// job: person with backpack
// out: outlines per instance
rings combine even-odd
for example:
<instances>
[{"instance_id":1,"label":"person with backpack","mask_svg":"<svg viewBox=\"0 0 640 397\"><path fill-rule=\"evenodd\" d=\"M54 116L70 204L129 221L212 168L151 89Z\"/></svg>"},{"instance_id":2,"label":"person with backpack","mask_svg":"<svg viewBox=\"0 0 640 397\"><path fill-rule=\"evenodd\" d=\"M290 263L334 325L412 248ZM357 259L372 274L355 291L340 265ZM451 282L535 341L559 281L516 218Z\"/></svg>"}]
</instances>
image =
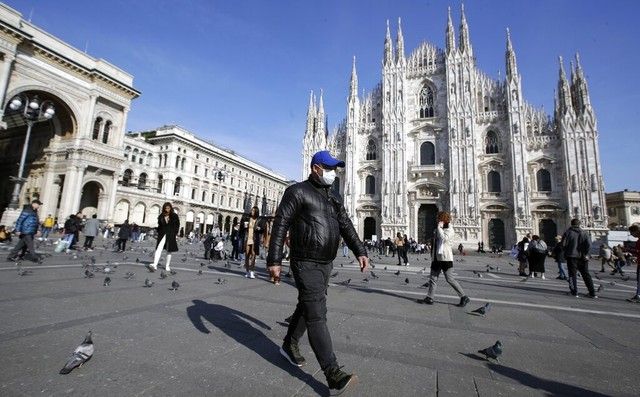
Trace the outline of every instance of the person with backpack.
<instances>
[{"instance_id":1,"label":"person with backpack","mask_svg":"<svg viewBox=\"0 0 640 397\"><path fill-rule=\"evenodd\" d=\"M545 270L544 263L548 254L547 247L546 243L537 235L533 235L532 240L529 245L527 250L527 254L529 267L529 277L531 278L538 277L538 273L540 273L540 278L545 281Z\"/></svg>"}]
</instances>

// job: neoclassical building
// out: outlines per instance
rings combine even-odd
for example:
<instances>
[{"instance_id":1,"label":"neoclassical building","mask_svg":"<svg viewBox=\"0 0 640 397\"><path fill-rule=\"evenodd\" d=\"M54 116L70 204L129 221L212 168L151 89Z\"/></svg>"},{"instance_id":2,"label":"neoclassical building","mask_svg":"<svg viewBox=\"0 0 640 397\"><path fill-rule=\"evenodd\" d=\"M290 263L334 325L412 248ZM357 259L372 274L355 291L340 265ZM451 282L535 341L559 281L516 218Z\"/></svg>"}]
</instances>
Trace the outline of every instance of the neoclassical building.
<instances>
[{"instance_id":1,"label":"neoclassical building","mask_svg":"<svg viewBox=\"0 0 640 397\"><path fill-rule=\"evenodd\" d=\"M10 177L17 174L28 123L22 114L10 108L9 103L17 96L49 101L56 110L52 119L40 118L34 121L26 157L25 180L19 193L19 207L37 197L43 202L39 215L53 214L61 219L79 211L87 215L97 214L99 218L111 223L119 223L126 219L147 226L155 226L159 206L165 201L175 202L187 233L191 228L212 229L216 213L221 228L228 228L228 224L243 213L245 206L256 204L268 213L273 211L287 183L285 178L263 166L205 141L179 127L171 126L133 134L125 134L125 128L131 101L141 94L134 88L132 75L101 59L96 59L76 49L25 20L20 13L0 3L0 153L0 207L3 212L3 222L10 224L7 208L14 185ZM225 180L214 178L219 171Z\"/></svg>"},{"instance_id":2,"label":"neoclassical building","mask_svg":"<svg viewBox=\"0 0 640 397\"><path fill-rule=\"evenodd\" d=\"M334 188L341 194L348 212L364 238L393 236L400 231L422 242L431 237L438 210L450 210L454 216L457 239L470 245L482 241L489 246L509 246L527 233L539 234L549 243L567 227L571 218L579 217L596 238L606 234L607 216L598 144L597 122L590 100L587 83L577 54L568 74L560 57L554 114L550 116L526 102L522 90L515 52L510 35L507 30L505 57L506 74L503 78L493 79L477 68L468 23L462 10L457 40L449 11L445 34L445 48L441 49L425 41L406 56L400 20L394 44L388 22L384 45L380 83L370 93L359 92L355 56L353 63L345 117L333 133L328 135L322 97L318 100L311 94L303 143L303 175L308 174L310 157L316 150L327 148L347 163Z\"/></svg>"}]
</instances>

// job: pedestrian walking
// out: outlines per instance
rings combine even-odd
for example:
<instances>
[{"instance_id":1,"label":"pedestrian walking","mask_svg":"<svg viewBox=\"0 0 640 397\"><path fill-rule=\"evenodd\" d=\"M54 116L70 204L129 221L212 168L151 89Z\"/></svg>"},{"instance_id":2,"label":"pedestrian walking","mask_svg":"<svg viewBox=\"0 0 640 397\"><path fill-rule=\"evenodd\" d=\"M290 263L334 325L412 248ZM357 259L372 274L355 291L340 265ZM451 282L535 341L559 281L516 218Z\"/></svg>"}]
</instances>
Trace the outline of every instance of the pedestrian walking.
<instances>
[{"instance_id":1,"label":"pedestrian walking","mask_svg":"<svg viewBox=\"0 0 640 397\"><path fill-rule=\"evenodd\" d=\"M401 266L403 260L405 266L408 266L408 260L406 251L405 240L403 236L399 231L394 241L396 248L398 259L398 266Z\"/></svg>"},{"instance_id":2,"label":"pedestrian walking","mask_svg":"<svg viewBox=\"0 0 640 397\"><path fill-rule=\"evenodd\" d=\"M605 264L612 268L613 271L615 268L612 263L613 261L613 254L611 249L608 245L604 244L601 244L599 252L599 254L601 261L601 268L600 272L603 273L606 271L605 268Z\"/></svg>"},{"instance_id":3,"label":"pedestrian walking","mask_svg":"<svg viewBox=\"0 0 640 397\"><path fill-rule=\"evenodd\" d=\"M453 253L452 249L453 245L454 232L453 227L451 222L452 218L449 212L444 211L437 214L437 218L438 222L436 230L434 232L434 246L429 281L429 289L426 297L417 301L418 303L427 304L434 304L433 298L437 287L437 281L441 272L444 272L445 279L450 286L456 291L460 298L459 307L465 307L470 301L453 275Z\"/></svg>"},{"instance_id":4,"label":"pedestrian walking","mask_svg":"<svg viewBox=\"0 0 640 397\"><path fill-rule=\"evenodd\" d=\"M70 249L76 249L76 245L79 241L79 235L80 231L82 231L86 219L82 212L78 212L73 219L76 225L73 234L73 238L70 245Z\"/></svg>"},{"instance_id":5,"label":"pedestrian walking","mask_svg":"<svg viewBox=\"0 0 640 397\"><path fill-rule=\"evenodd\" d=\"M342 250L342 254L344 258L348 258L348 253L349 249L348 246L344 240L343 238L341 241Z\"/></svg>"},{"instance_id":6,"label":"pedestrian walking","mask_svg":"<svg viewBox=\"0 0 640 397\"><path fill-rule=\"evenodd\" d=\"M624 274L622 267L626 265L624 249L623 251L623 245L619 244L613 247L612 257L614 265L614 270L609 274L614 275L618 272L622 277Z\"/></svg>"},{"instance_id":7,"label":"pedestrian walking","mask_svg":"<svg viewBox=\"0 0 640 397\"><path fill-rule=\"evenodd\" d=\"M34 262L39 262L40 258L36 254L34 243L34 237L38 231L39 221L37 211L42 203L36 199L31 202L31 205L25 205L16 222L14 232L19 234L19 241L9 253L7 260L12 262L21 259L18 254L20 252L25 258Z\"/></svg>"},{"instance_id":8,"label":"pedestrian walking","mask_svg":"<svg viewBox=\"0 0 640 397\"><path fill-rule=\"evenodd\" d=\"M530 240L530 236L528 233L517 245L517 259L519 263L519 275L526 277L527 275L526 270L528 266L528 262L527 251Z\"/></svg>"},{"instance_id":9,"label":"pedestrian walking","mask_svg":"<svg viewBox=\"0 0 640 397\"><path fill-rule=\"evenodd\" d=\"M289 323L289 327L280 352L292 365L301 366L306 362L300 353L298 345L306 330L314 353L326 378L331 395L341 394L357 377L342 370L334 353L326 316L326 299L329 280L340 241L341 236L357 259L362 272L368 265L367 252L343 206L330 190L336 176L336 168L345 166L344 162L333 158L328 151L321 151L313 155L311 162L311 174L307 180L288 187L283 196L276 214L267 260L270 273L276 282L280 279L281 264L283 257L283 246L286 234L290 230L290 266L298 293L298 303Z\"/></svg>"},{"instance_id":10,"label":"pedestrian walking","mask_svg":"<svg viewBox=\"0 0 640 397\"><path fill-rule=\"evenodd\" d=\"M74 245L74 241L76 233L77 233L78 223L76 219L76 214L71 214L65 222L63 229L64 229L63 234L63 240L66 241L66 250L68 253L70 249L75 249Z\"/></svg>"},{"instance_id":11,"label":"pedestrian walking","mask_svg":"<svg viewBox=\"0 0 640 397\"><path fill-rule=\"evenodd\" d=\"M563 265L565 262L565 260L563 252L563 248L561 244L562 236L556 236L555 240L556 244L552 251L552 255L558 267L558 272L560 274L556 278L560 280L567 280L567 276L564 270Z\"/></svg>"},{"instance_id":12,"label":"pedestrian walking","mask_svg":"<svg viewBox=\"0 0 640 397\"><path fill-rule=\"evenodd\" d=\"M544 280L545 278L545 268L544 264L548 253L548 249L546 243L537 235L533 235L530 243L527 250L527 254L529 267L529 277L532 278L538 277L538 274L540 274L540 278Z\"/></svg>"},{"instance_id":13,"label":"pedestrian walking","mask_svg":"<svg viewBox=\"0 0 640 397\"><path fill-rule=\"evenodd\" d=\"M45 219L42 226L42 239L46 241L55 223L55 221L51 214L48 214L48 215Z\"/></svg>"},{"instance_id":14,"label":"pedestrian walking","mask_svg":"<svg viewBox=\"0 0 640 397\"><path fill-rule=\"evenodd\" d=\"M264 229L264 225L261 219L259 219L259 210L257 206L254 206L251 210L249 217L244 219L242 232L243 240L242 246L245 253L245 262L246 278L255 279L255 263L257 255L259 255L261 242Z\"/></svg>"},{"instance_id":15,"label":"pedestrian walking","mask_svg":"<svg viewBox=\"0 0 640 397\"><path fill-rule=\"evenodd\" d=\"M640 224L634 224L629 227L629 231L631 235L637 239L633 253L635 254L636 258L636 283L637 281L636 291L635 295L631 298L627 299L627 301L635 303L640 303Z\"/></svg>"},{"instance_id":16,"label":"pedestrian walking","mask_svg":"<svg viewBox=\"0 0 640 397\"><path fill-rule=\"evenodd\" d=\"M240 225L237 223L233 225L233 226L230 237L232 245L231 259L234 260L238 260L239 258L240 246Z\"/></svg>"},{"instance_id":17,"label":"pedestrian walking","mask_svg":"<svg viewBox=\"0 0 640 397\"><path fill-rule=\"evenodd\" d=\"M85 241L83 247L87 251L93 251L93 247L92 247L94 239L98 235L99 231L99 221L96 214L93 214L91 218L86 221L84 228Z\"/></svg>"},{"instance_id":18,"label":"pedestrian walking","mask_svg":"<svg viewBox=\"0 0 640 397\"><path fill-rule=\"evenodd\" d=\"M157 270L163 249L167 251L165 266L165 270L170 271L170 265L172 257L172 253L178 251L177 238L180 228L180 221L178 216L175 212L171 203L165 202L163 205L162 213L158 216L157 243L153 263L147 266L149 271L153 272Z\"/></svg>"},{"instance_id":19,"label":"pedestrian walking","mask_svg":"<svg viewBox=\"0 0 640 397\"><path fill-rule=\"evenodd\" d=\"M591 240L589 234L580 228L580 219L573 219L571 222L571 227L567 229L563 235L561 243L563 247L569 275L569 286L571 295L579 298L577 287L577 271L579 271L590 295L587 295L592 298L597 298L592 279L588 269L589 252L591 244Z\"/></svg>"},{"instance_id":20,"label":"pedestrian walking","mask_svg":"<svg viewBox=\"0 0 640 397\"><path fill-rule=\"evenodd\" d=\"M116 242L118 252L124 252L126 249L126 241L130 238L131 234L131 227L129 223L128 219L126 219L119 229L118 234L118 238Z\"/></svg>"}]
</instances>

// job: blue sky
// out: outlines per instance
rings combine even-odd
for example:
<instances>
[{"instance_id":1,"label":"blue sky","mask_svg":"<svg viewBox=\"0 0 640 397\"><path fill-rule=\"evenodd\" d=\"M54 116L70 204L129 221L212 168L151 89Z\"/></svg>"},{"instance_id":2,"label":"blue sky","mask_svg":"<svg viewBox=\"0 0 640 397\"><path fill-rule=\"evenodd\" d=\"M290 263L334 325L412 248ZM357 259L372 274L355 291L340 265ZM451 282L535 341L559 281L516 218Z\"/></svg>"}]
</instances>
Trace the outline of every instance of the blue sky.
<instances>
[{"instance_id":1,"label":"blue sky","mask_svg":"<svg viewBox=\"0 0 640 397\"><path fill-rule=\"evenodd\" d=\"M301 178L301 153L309 91L322 89L331 128L344 117L352 56L357 55L360 87L369 90L379 82L386 19L391 19L394 38L397 18L401 16L407 54L425 39L443 48L447 8L451 5L455 28L459 25L460 1L397 0L389 1L301 0L279 1L146 0L76 1L13 0L5 2L43 29L95 57L105 59L134 75L134 86L142 92L130 111L127 129L137 131L175 123L296 179ZM640 79L635 75L640 63L639 1L551 0L522 1L504 0L474 0L464 3L472 42L479 67L490 76L504 75L505 28L510 26L526 100L551 112L558 73L557 55L570 59L579 50L598 121L603 172L607 192L626 188L640 190L636 159L640 152L636 116L640 95Z\"/></svg>"}]
</instances>

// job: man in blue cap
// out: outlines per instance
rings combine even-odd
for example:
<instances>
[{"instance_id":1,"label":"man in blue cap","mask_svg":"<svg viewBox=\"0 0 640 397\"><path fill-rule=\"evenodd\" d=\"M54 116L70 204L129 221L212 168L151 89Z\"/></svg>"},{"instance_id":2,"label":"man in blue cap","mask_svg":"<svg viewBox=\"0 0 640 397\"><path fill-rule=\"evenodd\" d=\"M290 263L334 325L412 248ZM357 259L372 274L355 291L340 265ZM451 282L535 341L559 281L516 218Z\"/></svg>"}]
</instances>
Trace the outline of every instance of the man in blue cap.
<instances>
[{"instance_id":1,"label":"man in blue cap","mask_svg":"<svg viewBox=\"0 0 640 397\"><path fill-rule=\"evenodd\" d=\"M304 357L300 354L298 344L305 331L308 331L308 339L315 355L326 377L331 396L340 394L356 381L356 376L342 371L339 366L333 350L331 338L326 321L326 297L329 279L340 242L342 237L358 259L361 271L365 270L368 265L367 252L341 202L333 196L330 189L336 177L336 168L345 166L344 162L334 158L327 150L315 153L311 161L311 173L306 181L295 184L286 189L275 216L267 260L267 265L276 283L279 281L285 236L289 231L290 251L290 267L294 277L298 291L298 303L289 323L288 331L280 352L291 364L300 367L305 363Z\"/></svg>"}]
</instances>

